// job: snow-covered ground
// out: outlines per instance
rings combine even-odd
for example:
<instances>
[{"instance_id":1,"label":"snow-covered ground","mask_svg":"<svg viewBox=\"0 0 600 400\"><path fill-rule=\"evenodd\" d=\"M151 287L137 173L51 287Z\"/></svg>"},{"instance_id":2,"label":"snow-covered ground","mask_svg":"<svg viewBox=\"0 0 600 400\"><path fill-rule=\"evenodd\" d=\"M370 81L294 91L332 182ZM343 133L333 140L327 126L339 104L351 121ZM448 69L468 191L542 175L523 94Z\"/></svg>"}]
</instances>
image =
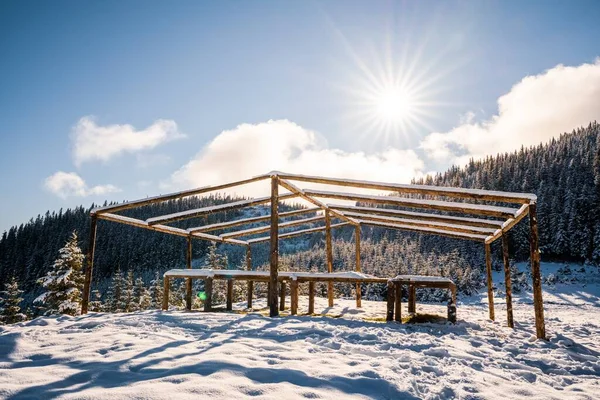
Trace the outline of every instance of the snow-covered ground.
<instances>
[{"instance_id":1,"label":"snow-covered ground","mask_svg":"<svg viewBox=\"0 0 600 400\"><path fill-rule=\"evenodd\" d=\"M193 398L234 399L258 397L278 399L301 398L359 398L410 399L414 398L507 399L521 398L542 399L600 399L600 279L596 269L587 266L585 271L574 271L569 282L544 287L546 321L549 341L536 341L530 293L515 296L515 330L506 328L503 298L496 298L496 322L487 320L486 292L458 302L458 324L444 322L413 324L383 323L385 303L363 301L363 309L355 309L354 300L338 300L332 309L326 308L326 299L317 299L316 310L339 317L300 316L271 319L261 313L147 312L124 314L90 314L80 317L39 318L25 323L0 328L0 398L79 398L100 399L137 398ZM417 304L417 311L445 315L445 306ZM563 264L543 264L545 275L560 268ZM300 300L300 313L307 309L306 299ZM495 273L496 285L502 288L501 276Z\"/></svg>"}]
</instances>

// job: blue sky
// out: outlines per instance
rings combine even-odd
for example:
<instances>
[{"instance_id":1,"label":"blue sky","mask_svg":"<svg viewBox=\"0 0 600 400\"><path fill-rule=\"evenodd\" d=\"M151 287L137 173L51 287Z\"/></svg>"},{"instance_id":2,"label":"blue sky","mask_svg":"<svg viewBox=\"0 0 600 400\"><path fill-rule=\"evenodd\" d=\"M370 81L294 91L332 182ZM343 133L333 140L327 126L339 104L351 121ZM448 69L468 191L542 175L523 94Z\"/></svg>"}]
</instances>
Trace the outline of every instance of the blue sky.
<instances>
[{"instance_id":1,"label":"blue sky","mask_svg":"<svg viewBox=\"0 0 600 400\"><path fill-rule=\"evenodd\" d=\"M91 2L68 1L4 1L0 3L0 162L0 232L49 210L114 200L134 199L194 185L263 172L268 167L383 180L407 181L411 176L444 169L455 162L539 142L594 119L599 119L600 78L599 73L600 2L594 1L449 1L398 2L334 1L279 2L115 1ZM382 116L372 113L373 92L391 85L386 65L394 77L412 84L413 109L403 123L382 121ZM256 149L255 159L237 156L239 148L250 148L257 143L265 143L277 156ZM161 119L176 125L153 125L158 138L150 139L147 129ZM120 148L119 139L129 128L131 142ZM112 134L97 141L107 126ZM510 145L499 139L511 136ZM88 152L77 153L77 144ZM501 111L497 101L504 95Z\"/></svg>"}]
</instances>

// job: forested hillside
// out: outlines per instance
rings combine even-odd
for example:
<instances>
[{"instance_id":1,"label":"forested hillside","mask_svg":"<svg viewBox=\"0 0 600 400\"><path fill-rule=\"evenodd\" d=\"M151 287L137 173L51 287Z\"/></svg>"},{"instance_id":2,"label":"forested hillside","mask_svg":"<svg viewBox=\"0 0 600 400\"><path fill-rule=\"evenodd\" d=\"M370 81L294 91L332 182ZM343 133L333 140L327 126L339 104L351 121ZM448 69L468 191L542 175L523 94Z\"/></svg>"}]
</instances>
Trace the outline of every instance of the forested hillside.
<instances>
[{"instance_id":1,"label":"forested hillside","mask_svg":"<svg viewBox=\"0 0 600 400\"><path fill-rule=\"evenodd\" d=\"M540 231L540 246L543 259L552 259L600 262L600 125L594 121L588 127L575 130L571 133L562 135L558 138L531 148L523 148L513 153L500 154L477 161L473 160L464 168L454 167L443 173L412 182L421 184L475 188L534 193L538 195L538 212ZM513 240L517 258L526 257L529 250L524 230L528 229L527 224L519 224L512 235L520 240Z\"/></svg>"}]
</instances>

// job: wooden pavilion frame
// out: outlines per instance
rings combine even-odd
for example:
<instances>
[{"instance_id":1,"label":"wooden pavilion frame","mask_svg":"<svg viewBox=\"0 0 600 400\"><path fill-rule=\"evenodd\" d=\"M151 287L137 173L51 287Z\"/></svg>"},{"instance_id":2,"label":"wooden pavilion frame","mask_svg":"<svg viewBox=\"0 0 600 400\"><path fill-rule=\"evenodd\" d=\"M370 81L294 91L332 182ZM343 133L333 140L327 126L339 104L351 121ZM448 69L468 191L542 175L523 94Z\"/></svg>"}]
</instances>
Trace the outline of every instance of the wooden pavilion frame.
<instances>
[{"instance_id":1,"label":"wooden pavilion frame","mask_svg":"<svg viewBox=\"0 0 600 400\"><path fill-rule=\"evenodd\" d=\"M432 186L388 183L299 175L274 171L270 173L239 181L189 190L93 209L91 213L91 226L81 314L87 313L92 275L97 219L112 221L187 238L187 268L191 268L192 250L192 238L246 246L247 269L251 271L251 244L270 241L270 272L268 301L271 316L278 316L278 290L279 240L318 231L325 231L327 266L328 273L333 271L333 258L331 232L333 228L350 224L355 227L356 260L354 269L361 273L360 256L360 234L362 225L368 225L474 241L484 244L490 319L495 320L491 260L491 244L499 238L502 244L506 288L507 322L509 327L514 327L507 232L528 215L530 228L530 252L536 331L537 338L546 338L541 281L536 204L537 196L531 194ZM117 214L117 212L170 200L204 194L263 180L271 180L271 196L239 201L164 215L141 220ZM270 203L270 215L248 218L185 229L169 226L168 223L224 211L234 210ZM397 193L395 195L370 195L299 188L296 182L303 182L360 189L371 189ZM278 206L280 201L293 198L304 199L315 207L279 213ZM369 205L382 204L397 207L393 209L325 203L321 199L349 200ZM207 232L226 229L268 221L268 225L215 235ZM283 233L279 230L323 220L325 225ZM323 210L323 215L280 223L281 218L311 213ZM191 279L187 279L186 305L190 308L192 287ZM328 305L333 306L333 282L328 282ZM259 234L269 232L268 236L244 240L237 238ZM484 202L517 204L519 208L486 204ZM360 306L360 288L357 283L357 305ZM279 187L286 189L289 193L279 194ZM252 292L252 282L248 282L248 291ZM341 222L332 224L334 218Z\"/></svg>"}]
</instances>

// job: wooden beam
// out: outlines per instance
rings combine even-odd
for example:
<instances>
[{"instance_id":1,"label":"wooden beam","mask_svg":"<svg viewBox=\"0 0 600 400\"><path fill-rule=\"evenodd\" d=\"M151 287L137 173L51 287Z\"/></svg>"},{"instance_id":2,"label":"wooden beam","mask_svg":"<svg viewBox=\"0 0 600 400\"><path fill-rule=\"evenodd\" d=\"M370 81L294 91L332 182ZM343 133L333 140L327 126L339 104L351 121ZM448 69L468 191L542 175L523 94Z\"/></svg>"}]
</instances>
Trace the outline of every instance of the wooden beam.
<instances>
[{"instance_id":1,"label":"wooden beam","mask_svg":"<svg viewBox=\"0 0 600 400\"><path fill-rule=\"evenodd\" d=\"M291 280L290 285L290 314L293 315L297 315L298 303L298 281L296 280Z\"/></svg>"},{"instance_id":2,"label":"wooden beam","mask_svg":"<svg viewBox=\"0 0 600 400\"><path fill-rule=\"evenodd\" d=\"M540 258L537 215L537 207L535 203L530 205L529 215L530 229L530 252L533 287L534 306L536 327L536 335L538 339L546 339L545 325L543 304L541 278L540 265Z\"/></svg>"},{"instance_id":3,"label":"wooden beam","mask_svg":"<svg viewBox=\"0 0 600 400\"><path fill-rule=\"evenodd\" d=\"M314 176L298 175L281 172L276 172L280 179L309 182L332 185L389 191L401 193L451 197L458 198L474 199L498 202L517 203L523 204L534 201L538 198L533 194L504 192L474 189L432 186L388 183L323 177Z\"/></svg>"},{"instance_id":4,"label":"wooden beam","mask_svg":"<svg viewBox=\"0 0 600 400\"><path fill-rule=\"evenodd\" d=\"M163 291L163 296L162 309L166 311L168 310L169 306L169 294L170 284L169 279L171 279L167 276L166 276L164 277L163 278L163 286L164 284Z\"/></svg>"},{"instance_id":5,"label":"wooden beam","mask_svg":"<svg viewBox=\"0 0 600 400\"><path fill-rule=\"evenodd\" d=\"M310 203L319 207L323 210L329 210L329 207L324 203L307 195L304 190L299 188L290 182L280 179L279 181L281 186L285 188L291 192L296 194ZM343 220L345 220L355 225L359 224L353 219L345 216L343 212L338 211L334 210L330 210L333 215Z\"/></svg>"},{"instance_id":6,"label":"wooden beam","mask_svg":"<svg viewBox=\"0 0 600 400\"><path fill-rule=\"evenodd\" d=\"M209 277L208 277L204 280L205 282L205 294L204 307L204 311L211 311L212 309L212 302L213 282L213 278Z\"/></svg>"},{"instance_id":7,"label":"wooden beam","mask_svg":"<svg viewBox=\"0 0 600 400\"><path fill-rule=\"evenodd\" d=\"M408 313L416 314L416 288L414 284L409 284L408 297Z\"/></svg>"},{"instance_id":8,"label":"wooden beam","mask_svg":"<svg viewBox=\"0 0 600 400\"><path fill-rule=\"evenodd\" d=\"M387 306L386 321L389 322L393 321L394 314L395 292L395 285L392 281L388 281L387 284Z\"/></svg>"},{"instance_id":9,"label":"wooden beam","mask_svg":"<svg viewBox=\"0 0 600 400\"><path fill-rule=\"evenodd\" d=\"M309 295L308 314L310 315L314 314L314 310L315 290L315 282L313 281L309 281Z\"/></svg>"},{"instance_id":10,"label":"wooden beam","mask_svg":"<svg viewBox=\"0 0 600 400\"><path fill-rule=\"evenodd\" d=\"M325 210L326 234L326 254L327 272L332 274L333 270L333 255L332 248L331 225L331 216L329 210ZM333 308L334 302L334 287L333 282L328 282L328 287L327 291L328 295L328 306Z\"/></svg>"},{"instance_id":11,"label":"wooden beam","mask_svg":"<svg viewBox=\"0 0 600 400\"><path fill-rule=\"evenodd\" d=\"M363 221L373 221L396 224L421 227L445 230L452 232L457 232L481 235L487 235L494 234L495 230L494 229L469 226L444 223L442 222L430 222L426 221L382 216L376 216L372 215L350 212L345 215L351 216Z\"/></svg>"},{"instance_id":12,"label":"wooden beam","mask_svg":"<svg viewBox=\"0 0 600 400\"><path fill-rule=\"evenodd\" d=\"M516 213L514 218L510 218L504 222L500 228L495 231L493 235L489 236L486 240L486 243L490 244L502 236L503 232L507 232L519 222L526 216L528 215L529 211L529 205L523 205Z\"/></svg>"},{"instance_id":13,"label":"wooden beam","mask_svg":"<svg viewBox=\"0 0 600 400\"><path fill-rule=\"evenodd\" d=\"M355 269L357 272L361 272L361 254L360 250L361 234L361 228L360 224L355 226ZM361 283L357 282L355 285L356 301L356 307L361 309Z\"/></svg>"},{"instance_id":14,"label":"wooden beam","mask_svg":"<svg viewBox=\"0 0 600 400\"><path fill-rule=\"evenodd\" d=\"M270 250L270 284L268 296L269 297L270 317L276 317L280 315L277 307L277 290L278 272L279 250L278 206L278 203L280 198L278 194L279 181L277 175L271 177L271 194L270 198L271 208Z\"/></svg>"},{"instance_id":15,"label":"wooden beam","mask_svg":"<svg viewBox=\"0 0 600 400\"><path fill-rule=\"evenodd\" d=\"M401 295L402 293L401 288L401 284L400 282L396 282L394 286L395 292L395 303L394 320L397 322L402 323L401 310Z\"/></svg>"},{"instance_id":16,"label":"wooden beam","mask_svg":"<svg viewBox=\"0 0 600 400\"><path fill-rule=\"evenodd\" d=\"M81 314L87 314L90 295L90 291L92 279L93 266L94 260L95 246L97 226L97 215L91 215L90 229L90 233L88 245L87 264L85 272L84 285L82 297Z\"/></svg>"},{"instance_id":17,"label":"wooden beam","mask_svg":"<svg viewBox=\"0 0 600 400\"><path fill-rule=\"evenodd\" d=\"M201 194L247 184L266 179L270 176L266 174L242 180L219 185L202 187L184 191L176 192L158 196L132 201L110 206L96 208L92 210L92 214L99 214L107 212L117 212L123 210L139 207L165 201Z\"/></svg>"},{"instance_id":18,"label":"wooden beam","mask_svg":"<svg viewBox=\"0 0 600 400\"><path fill-rule=\"evenodd\" d=\"M150 225L163 224L191 218L196 218L201 216L218 212L229 211L247 207L265 204L271 202L271 198L269 195L268 197L264 197L238 201L200 208L149 218L145 221ZM299 197L295 194L292 193L284 195L278 197L280 201L292 198Z\"/></svg>"},{"instance_id":19,"label":"wooden beam","mask_svg":"<svg viewBox=\"0 0 600 400\"><path fill-rule=\"evenodd\" d=\"M231 238L245 236L254 235L259 233L268 232L270 229L270 225L266 225L266 226L231 232L223 234L219 236L226 239ZM319 221L323 220L325 217L321 215L309 218L290 221L279 224L279 229L283 229L295 226L313 223Z\"/></svg>"},{"instance_id":20,"label":"wooden beam","mask_svg":"<svg viewBox=\"0 0 600 400\"><path fill-rule=\"evenodd\" d=\"M239 226L249 224L261 222L265 222L270 221L270 215L265 215L263 216L247 218L226 222L217 223L188 229L188 232L207 232L217 230L221 230ZM291 211L278 214L281 219L288 217L300 215L318 211L321 208L317 207L313 207L309 208Z\"/></svg>"},{"instance_id":21,"label":"wooden beam","mask_svg":"<svg viewBox=\"0 0 600 400\"><path fill-rule=\"evenodd\" d=\"M450 216L435 214L401 210L382 208L358 206L348 206L347 205L327 204L331 209L347 212L355 212L363 214L369 214L412 219L418 220L431 221L450 223L488 228L500 229L505 221L475 218Z\"/></svg>"},{"instance_id":22,"label":"wooden beam","mask_svg":"<svg viewBox=\"0 0 600 400\"><path fill-rule=\"evenodd\" d=\"M486 205L430 200L413 199L394 196L378 196L348 193L324 191L308 189L303 189L304 194L310 197L327 198L357 201L369 203L386 204L391 204L402 207L426 209L476 215L481 215L506 218L507 217L513 218L518 210L513 208Z\"/></svg>"},{"instance_id":23,"label":"wooden beam","mask_svg":"<svg viewBox=\"0 0 600 400\"><path fill-rule=\"evenodd\" d=\"M191 311L192 305L192 279L187 277L186 282L186 309ZM188 236L187 241L186 261L186 265L187 269L192 269L192 241L190 236Z\"/></svg>"},{"instance_id":24,"label":"wooden beam","mask_svg":"<svg viewBox=\"0 0 600 400\"><path fill-rule=\"evenodd\" d=\"M509 256L509 246L508 237L506 233L502 235L502 244L504 267L505 282L506 296L507 318L507 324L509 328L514 328L513 312L512 303L512 289L511 276Z\"/></svg>"},{"instance_id":25,"label":"wooden beam","mask_svg":"<svg viewBox=\"0 0 600 400\"><path fill-rule=\"evenodd\" d=\"M325 230L325 226L319 226L321 227L310 228L302 230L284 233L279 235L279 239L285 239L306 234L317 232ZM267 236L248 240L247 243L252 244L268 241L270 240L270 236ZM348 225L350 222L341 222L343 223L332 224L330 228L335 228Z\"/></svg>"},{"instance_id":26,"label":"wooden beam","mask_svg":"<svg viewBox=\"0 0 600 400\"><path fill-rule=\"evenodd\" d=\"M487 287L488 301L489 317L491 320L495 320L494 301L492 274L491 248L491 245L487 243L484 244L485 250L486 276L487 276Z\"/></svg>"},{"instance_id":27,"label":"wooden beam","mask_svg":"<svg viewBox=\"0 0 600 400\"><path fill-rule=\"evenodd\" d=\"M253 286L253 282L252 280L248 280L247 285L247 308L251 309L252 308ZM246 268L248 271L252 271L252 256L251 247L249 244L246 249Z\"/></svg>"},{"instance_id":28,"label":"wooden beam","mask_svg":"<svg viewBox=\"0 0 600 400\"><path fill-rule=\"evenodd\" d=\"M280 284L280 300L279 309L280 311L284 311L285 309L285 305L286 289L286 285L285 281L281 281Z\"/></svg>"},{"instance_id":29,"label":"wooden beam","mask_svg":"<svg viewBox=\"0 0 600 400\"><path fill-rule=\"evenodd\" d=\"M414 232L448 237L453 238L471 240L481 242L485 242L486 236L480 235L461 233L457 233L429 228L422 228L411 226L395 224L383 223L372 221L366 221L358 220L363 224L377 226L385 228L409 231Z\"/></svg>"},{"instance_id":30,"label":"wooden beam","mask_svg":"<svg viewBox=\"0 0 600 400\"><path fill-rule=\"evenodd\" d=\"M233 279L228 279L227 282L227 289L226 306L226 310L228 311L232 311L233 299Z\"/></svg>"}]
</instances>

